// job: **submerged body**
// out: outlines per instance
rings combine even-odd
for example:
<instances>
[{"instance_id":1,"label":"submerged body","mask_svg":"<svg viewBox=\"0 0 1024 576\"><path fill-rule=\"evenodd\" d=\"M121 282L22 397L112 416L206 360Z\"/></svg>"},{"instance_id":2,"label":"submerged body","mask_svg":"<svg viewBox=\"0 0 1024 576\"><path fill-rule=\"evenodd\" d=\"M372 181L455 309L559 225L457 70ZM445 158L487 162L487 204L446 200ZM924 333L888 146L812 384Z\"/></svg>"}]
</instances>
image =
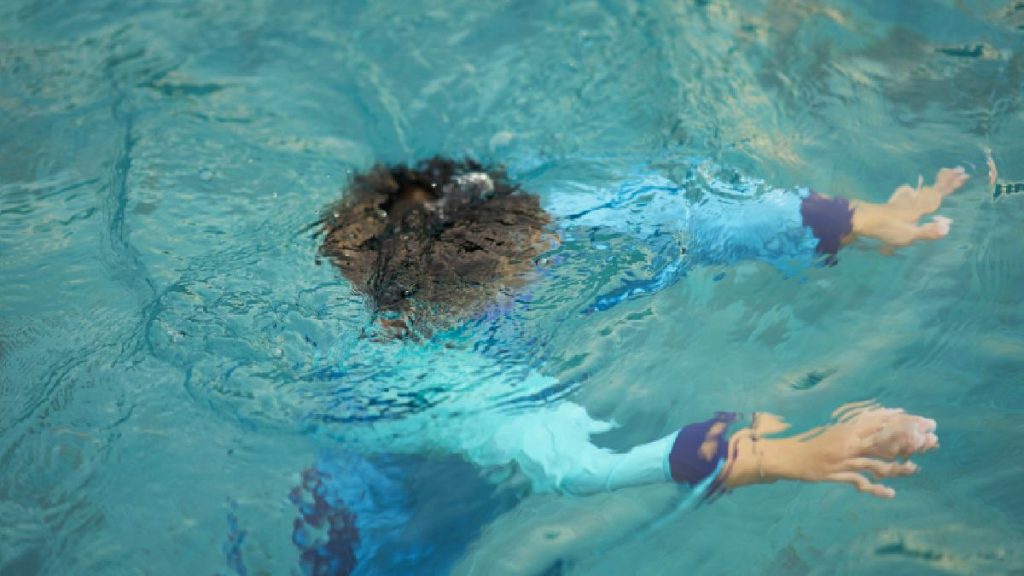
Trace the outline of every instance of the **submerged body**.
<instances>
[{"instance_id":1,"label":"submerged body","mask_svg":"<svg viewBox=\"0 0 1024 576\"><path fill-rule=\"evenodd\" d=\"M384 185L367 193L356 193L333 207L324 221L324 251L357 289L369 296L380 333L329 355L344 374L359 373L359 366L387 367L420 406L397 417L364 413L376 394L393 395L396 390L363 390L366 403L331 400L309 414L315 419L347 421L344 443L367 453L452 453L483 467L515 464L537 490L582 495L651 483L676 482L691 487L691 501L739 486L785 479L849 483L875 496L892 497L892 489L870 482L858 472L867 470L879 478L914 473L916 466L890 460L937 447L933 421L871 406L851 408L846 422L804 439L763 439L786 428L779 419L721 413L619 454L595 445L590 438L614 425L591 417L583 407L560 397L561 383L525 365L518 366L465 349L444 333L460 323L484 316L501 300L528 291L541 259L558 263L559 240L599 229L633 236L652 253L647 273L597 296L588 311L598 311L669 286L695 265L733 264L745 260L761 260L792 274L820 264L835 264L839 249L859 234L896 242L905 238L891 233L897 213L902 220L930 203L903 195L889 207L829 198L806 190L771 190L743 197L701 196L660 176L645 177L596 194L554 194L542 209L536 198L506 183L502 170L487 171L475 164L435 159L422 164L416 176L405 166L373 169ZM360 497L357 491L335 495L338 502ZM850 435L873 440L850 445ZM460 374L458 388L448 375ZM537 396L549 399L540 405L531 400Z\"/></svg>"}]
</instances>

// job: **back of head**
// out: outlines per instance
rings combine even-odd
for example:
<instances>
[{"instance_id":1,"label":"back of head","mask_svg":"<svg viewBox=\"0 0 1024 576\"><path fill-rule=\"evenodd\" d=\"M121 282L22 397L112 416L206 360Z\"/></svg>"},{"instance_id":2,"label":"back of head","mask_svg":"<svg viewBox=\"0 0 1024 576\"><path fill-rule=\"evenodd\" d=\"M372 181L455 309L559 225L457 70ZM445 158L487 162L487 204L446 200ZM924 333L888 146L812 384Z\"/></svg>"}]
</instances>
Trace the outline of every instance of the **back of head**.
<instances>
[{"instance_id":1,"label":"back of head","mask_svg":"<svg viewBox=\"0 0 1024 576\"><path fill-rule=\"evenodd\" d=\"M323 242L320 251L332 261L356 289L369 296L378 312L396 315L422 329L441 328L478 313L502 294L510 292L523 285L536 257L547 248L546 229L551 217L542 209L538 198L509 183L504 169L487 168L472 161L437 157L411 165L376 166L354 178L344 198L327 209L322 221Z\"/></svg>"}]
</instances>

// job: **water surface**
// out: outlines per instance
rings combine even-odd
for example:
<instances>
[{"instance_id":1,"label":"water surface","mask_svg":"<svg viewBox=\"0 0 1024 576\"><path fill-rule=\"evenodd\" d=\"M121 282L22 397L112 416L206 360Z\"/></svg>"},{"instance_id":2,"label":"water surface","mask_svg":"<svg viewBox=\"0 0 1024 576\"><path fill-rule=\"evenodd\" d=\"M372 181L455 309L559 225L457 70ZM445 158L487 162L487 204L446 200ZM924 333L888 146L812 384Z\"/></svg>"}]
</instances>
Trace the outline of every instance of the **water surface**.
<instances>
[{"instance_id":1,"label":"water surface","mask_svg":"<svg viewBox=\"0 0 1024 576\"><path fill-rule=\"evenodd\" d=\"M329 266L315 266L316 244L307 227L356 171L376 161L407 161L443 152L509 164L522 186L543 195L600 188L640 170L677 176L694 157L772 182L882 202L895 186L950 165L980 166L989 146L1005 178L1024 179L1024 6L1005 1L386 2L60 2L9 0L0 7L0 555L2 574L291 573L300 570L291 530L297 511L286 496L320 453L346 449L346 419L312 418L306 401L321 389L325 356L359 346L367 308ZM942 210L955 221L949 238L882 258L871 245L847 250L839 266L790 279L763 264L698 269L670 289L599 314L579 315L576 298L613 278L583 275L564 288L563 309L530 308L528 337L473 335L485 348L497 340L519 342L507 355L566 385L540 401L568 397L622 426L599 441L620 448L661 436L716 409L773 410L804 426L819 422L838 404L871 397L939 420L943 450L921 460L922 474L898 482L895 502L872 501L843 487L782 485L750 489L685 514L665 515L679 494L671 487L637 489L586 499L529 494L517 477L502 478L440 453L377 463L401 469L415 517L407 523L424 556L395 570L433 573L510 557L534 569L568 573L967 574L1022 572L1024 433L1024 247L1019 240L1024 197L993 198L978 176ZM401 415L423 401L397 395L377 407Z\"/></svg>"}]
</instances>

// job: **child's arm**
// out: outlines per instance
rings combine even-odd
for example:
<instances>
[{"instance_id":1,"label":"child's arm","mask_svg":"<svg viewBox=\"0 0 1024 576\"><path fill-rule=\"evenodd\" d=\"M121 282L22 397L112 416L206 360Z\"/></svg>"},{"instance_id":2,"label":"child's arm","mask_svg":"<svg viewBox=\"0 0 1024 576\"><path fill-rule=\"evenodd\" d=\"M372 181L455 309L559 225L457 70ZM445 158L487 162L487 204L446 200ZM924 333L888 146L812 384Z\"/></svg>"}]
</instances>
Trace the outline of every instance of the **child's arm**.
<instances>
[{"instance_id":1,"label":"child's arm","mask_svg":"<svg viewBox=\"0 0 1024 576\"><path fill-rule=\"evenodd\" d=\"M516 459L526 474L564 493L583 495L633 486L671 481L688 484L704 493L779 480L849 483L860 491L884 498L891 498L896 494L891 488L870 482L861 472L882 478L913 474L917 469L915 464L895 460L938 447L934 421L895 410L861 404L844 406L835 412L841 422L789 438L763 438L787 429L780 419L765 414L755 417L750 426L739 430L726 439L729 425L738 420L735 414L721 413L711 420L685 426L679 431L654 442L638 446L625 453L616 453L557 433L561 427L548 416L540 425L531 426Z\"/></svg>"}]
</instances>

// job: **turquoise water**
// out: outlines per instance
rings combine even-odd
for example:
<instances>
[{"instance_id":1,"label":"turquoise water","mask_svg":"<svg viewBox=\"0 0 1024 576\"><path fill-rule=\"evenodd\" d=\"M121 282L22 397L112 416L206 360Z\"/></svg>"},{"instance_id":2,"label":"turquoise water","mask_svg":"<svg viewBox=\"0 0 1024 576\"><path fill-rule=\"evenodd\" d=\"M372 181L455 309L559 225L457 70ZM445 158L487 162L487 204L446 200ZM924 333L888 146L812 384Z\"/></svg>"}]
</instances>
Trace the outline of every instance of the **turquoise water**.
<instances>
[{"instance_id":1,"label":"turquoise water","mask_svg":"<svg viewBox=\"0 0 1024 576\"><path fill-rule=\"evenodd\" d=\"M376 161L411 160L443 152L508 163L521 185L542 195L599 188L640 170L676 176L697 157L770 181L881 202L895 186L950 165L981 166L988 146L1006 179L1024 178L1024 7L1017 2L859 2L743 1L531 3L131 3L6 1L0 13L0 574L286 574L300 571L291 526L298 513L288 494L323 454L363 453L356 432L415 414L446 396L389 376L389 363L373 356L356 371L331 374L337 354L364 350L365 305L328 266L317 266L309 225L356 171ZM1024 196L993 199L980 170L942 210L955 221L949 238L884 257L868 244L844 251L840 265L789 279L765 264L698 268L669 289L598 314L577 314L589 296L616 283L616 269L645 256L613 242L622 262L568 265L570 282L549 284L519 324L470 327L462 344L560 382L528 398L541 404L567 397L621 426L598 440L617 449L659 437L716 409L771 410L804 427L821 422L840 403L871 398L937 418L943 449L920 459L922 474L895 482L896 501L873 501L845 487L782 485L752 488L683 514L670 513L681 494L668 485L582 499L531 493L514 470L481 470L443 453L382 455L375 467L394 473L407 515L393 520L394 549L419 554L391 572L517 571L557 573L994 574L1024 572L1023 424L1024 344ZM472 371L450 378L453 388L474 380Z\"/></svg>"}]
</instances>

